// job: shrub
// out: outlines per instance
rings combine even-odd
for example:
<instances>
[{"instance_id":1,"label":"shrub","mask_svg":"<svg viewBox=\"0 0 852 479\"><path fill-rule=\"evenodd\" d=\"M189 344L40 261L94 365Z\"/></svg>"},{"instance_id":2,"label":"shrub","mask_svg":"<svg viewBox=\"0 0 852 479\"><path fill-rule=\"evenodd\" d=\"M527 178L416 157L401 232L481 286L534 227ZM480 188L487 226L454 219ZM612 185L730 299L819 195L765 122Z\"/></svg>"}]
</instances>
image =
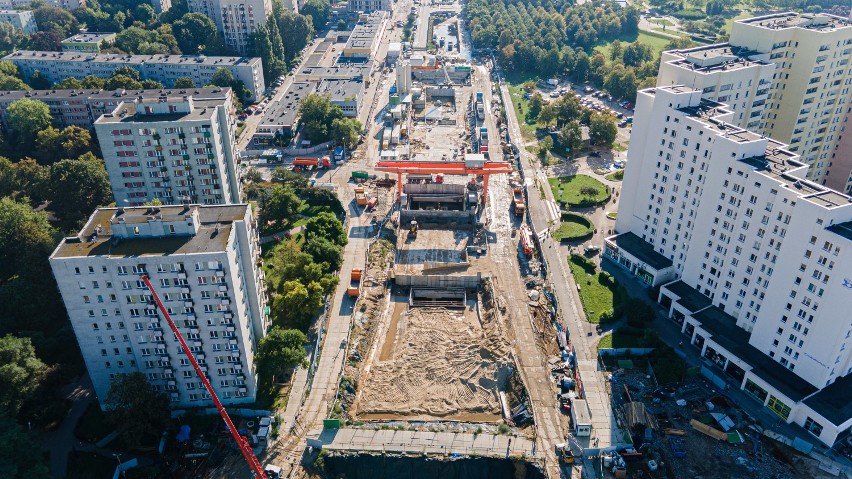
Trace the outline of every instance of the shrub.
<instances>
[{"instance_id":1,"label":"shrub","mask_svg":"<svg viewBox=\"0 0 852 479\"><path fill-rule=\"evenodd\" d=\"M608 287L613 286L614 286L614 280L611 274L605 271L602 271L599 276L599 282L603 285Z\"/></svg>"},{"instance_id":2,"label":"shrub","mask_svg":"<svg viewBox=\"0 0 852 479\"><path fill-rule=\"evenodd\" d=\"M560 241L570 241L579 240L591 236L594 230L591 221L583 215L567 212L563 212L561 216L562 223L553 233L553 237Z\"/></svg>"},{"instance_id":3,"label":"shrub","mask_svg":"<svg viewBox=\"0 0 852 479\"><path fill-rule=\"evenodd\" d=\"M655 319L655 311L650 305L643 300L632 298L626 302L625 309L627 317L627 324L631 326L642 327L651 322Z\"/></svg>"}]
</instances>

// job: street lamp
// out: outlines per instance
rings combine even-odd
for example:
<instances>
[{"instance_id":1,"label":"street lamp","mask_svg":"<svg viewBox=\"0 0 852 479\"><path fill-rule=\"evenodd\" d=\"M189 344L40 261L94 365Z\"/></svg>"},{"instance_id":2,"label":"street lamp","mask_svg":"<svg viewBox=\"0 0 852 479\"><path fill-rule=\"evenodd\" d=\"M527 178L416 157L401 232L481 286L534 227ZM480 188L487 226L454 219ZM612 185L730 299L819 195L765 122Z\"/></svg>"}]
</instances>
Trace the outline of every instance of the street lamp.
<instances>
[{"instance_id":1,"label":"street lamp","mask_svg":"<svg viewBox=\"0 0 852 479\"><path fill-rule=\"evenodd\" d=\"M121 476L125 478L126 478L126 472L122 466L121 457L122 453L112 453L112 456L117 459L119 469L121 470Z\"/></svg>"}]
</instances>

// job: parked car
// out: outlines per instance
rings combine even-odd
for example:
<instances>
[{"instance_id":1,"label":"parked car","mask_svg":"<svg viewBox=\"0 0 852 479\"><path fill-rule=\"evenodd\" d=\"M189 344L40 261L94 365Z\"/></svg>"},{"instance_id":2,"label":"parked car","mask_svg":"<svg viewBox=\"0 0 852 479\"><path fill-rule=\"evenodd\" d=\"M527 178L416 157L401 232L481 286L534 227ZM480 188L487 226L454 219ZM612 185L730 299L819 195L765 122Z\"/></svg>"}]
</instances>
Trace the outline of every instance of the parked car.
<instances>
[{"instance_id":1,"label":"parked car","mask_svg":"<svg viewBox=\"0 0 852 479\"><path fill-rule=\"evenodd\" d=\"M584 253L588 255L593 255L597 254L601 250L600 246L594 245L588 245L584 247Z\"/></svg>"},{"instance_id":2,"label":"parked car","mask_svg":"<svg viewBox=\"0 0 852 479\"><path fill-rule=\"evenodd\" d=\"M632 123L633 121L633 116L629 116L625 118L625 121L628 123Z\"/></svg>"},{"instance_id":3,"label":"parked car","mask_svg":"<svg viewBox=\"0 0 852 479\"><path fill-rule=\"evenodd\" d=\"M616 116L618 119L622 119L624 116L625 115L621 112L616 112Z\"/></svg>"}]
</instances>

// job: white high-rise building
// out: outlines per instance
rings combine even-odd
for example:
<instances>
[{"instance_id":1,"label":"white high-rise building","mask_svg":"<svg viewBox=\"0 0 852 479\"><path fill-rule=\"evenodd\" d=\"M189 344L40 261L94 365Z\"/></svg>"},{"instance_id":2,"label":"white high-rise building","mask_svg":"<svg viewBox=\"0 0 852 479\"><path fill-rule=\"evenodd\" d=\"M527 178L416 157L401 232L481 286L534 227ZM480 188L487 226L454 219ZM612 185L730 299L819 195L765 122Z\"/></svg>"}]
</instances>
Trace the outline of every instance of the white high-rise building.
<instances>
[{"instance_id":1,"label":"white high-rise building","mask_svg":"<svg viewBox=\"0 0 852 479\"><path fill-rule=\"evenodd\" d=\"M852 424L848 393L852 387L852 329L848 310L852 300L852 198L806 179L808 167L782 143L734 125L737 113L726 105L702 98L704 90L675 85L640 91L614 235L605 241L603 255L650 285L661 286L660 300L688 338L716 368L712 372L727 383L747 391L788 422L799 424L825 444L833 444Z\"/></svg>"},{"instance_id":2,"label":"white high-rise building","mask_svg":"<svg viewBox=\"0 0 852 479\"><path fill-rule=\"evenodd\" d=\"M117 205L138 206L158 198L163 204L228 204L240 202L240 187L230 97L196 100L189 94L169 96L140 97L134 101L122 102L112 113L101 116L94 124L103 155L115 199Z\"/></svg>"},{"instance_id":3,"label":"white high-rise building","mask_svg":"<svg viewBox=\"0 0 852 479\"><path fill-rule=\"evenodd\" d=\"M266 24L268 16L272 13L272 5L271 0L189 0L188 7L191 12L198 12L214 20L219 30L222 34L226 45L234 49L239 54L244 56L247 52L249 37L258 27Z\"/></svg>"},{"instance_id":4,"label":"white high-rise building","mask_svg":"<svg viewBox=\"0 0 852 479\"><path fill-rule=\"evenodd\" d=\"M774 139L789 144L789 150L798 154L803 162L809 166L808 178L836 189L845 190L851 168L832 167L839 158L847 167L852 165L837 156L837 149L845 128L852 78L849 59L852 54L852 23L849 19L823 14L803 14L788 12L734 21L729 43L675 51L665 52L657 82L657 86L682 85L703 89L705 97L728 104L735 114L731 121L740 126L764 133Z\"/></svg>"},{"instance_id":5,"label":"white high-rise building","mask_svg":"<svg viewBox=\"0 0 852 479\"><path fill-rule=\"evenodd\" d=\"M50 263L95 390L103 408L114 374L143 372L155 388L168 394L174 407L195 407L210 405L209 397L140 277L147 274L180 331L207 374L219 398L226 404L253 403L256 395L255 350L257 343L266 333L268 321L262 283L263 275L257 264L259 252L256 224L248 204L223 206L186 205L132 208L101 208L95 211L78 235L64 239L50 257Z\"/></svg>"}]
</instances>

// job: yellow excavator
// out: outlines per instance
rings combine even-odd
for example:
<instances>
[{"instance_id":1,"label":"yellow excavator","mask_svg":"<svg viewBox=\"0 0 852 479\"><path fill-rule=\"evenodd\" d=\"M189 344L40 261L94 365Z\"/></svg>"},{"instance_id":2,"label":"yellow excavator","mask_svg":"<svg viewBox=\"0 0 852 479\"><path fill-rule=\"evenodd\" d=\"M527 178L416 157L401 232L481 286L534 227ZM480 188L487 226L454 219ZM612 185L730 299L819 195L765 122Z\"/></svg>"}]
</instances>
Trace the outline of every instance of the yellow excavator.
<instances>
[{"instance_id":1,"label":"yellow excavator","mask_svg":"<svg viewBox=\"0 0 852 479\"><path fill-rule=\"evenodd\" d=\"M418 226L417 222L414 218L411 222L410 227L408 234L409 239L410 238L416 238L417 236L418 230Z\"/></svg>"}]
</instances>

